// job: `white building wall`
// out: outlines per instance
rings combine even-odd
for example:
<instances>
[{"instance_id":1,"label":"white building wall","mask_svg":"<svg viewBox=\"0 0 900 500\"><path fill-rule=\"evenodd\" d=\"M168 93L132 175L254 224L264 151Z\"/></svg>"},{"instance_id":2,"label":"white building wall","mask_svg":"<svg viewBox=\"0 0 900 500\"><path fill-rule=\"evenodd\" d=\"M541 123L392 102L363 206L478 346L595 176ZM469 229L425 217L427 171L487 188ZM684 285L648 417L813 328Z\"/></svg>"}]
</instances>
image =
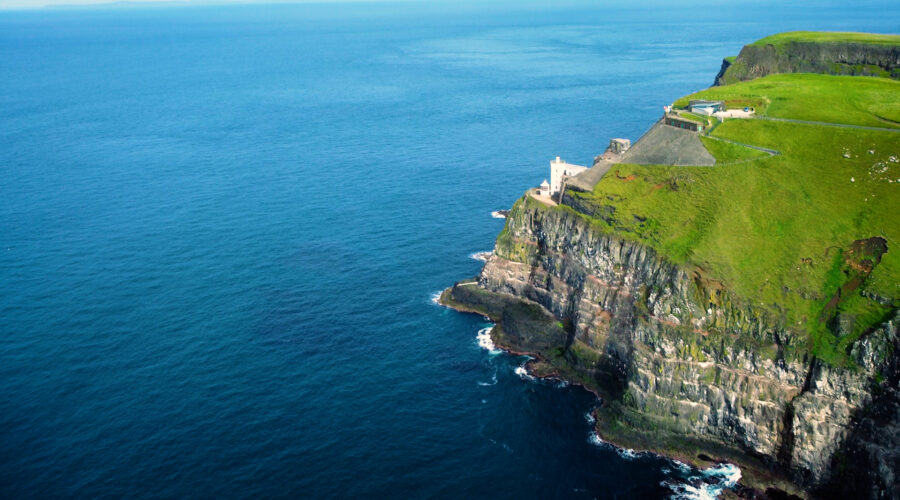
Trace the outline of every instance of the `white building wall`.
<instances>
[{"instance_id":1,"label":"white building wall","mask_svg":"<svg viewBox=\"0 0 900 500\"><path fill-rule=\"evenodd\" d=\"M570 177L578 174L588 169L588 167L571 164L565 162L560 159L560 157L556 157L556 159L550 162L551 171L550 188L551 194L556 194L561 190L563 177Z\"/></svg>"}]
</instances>

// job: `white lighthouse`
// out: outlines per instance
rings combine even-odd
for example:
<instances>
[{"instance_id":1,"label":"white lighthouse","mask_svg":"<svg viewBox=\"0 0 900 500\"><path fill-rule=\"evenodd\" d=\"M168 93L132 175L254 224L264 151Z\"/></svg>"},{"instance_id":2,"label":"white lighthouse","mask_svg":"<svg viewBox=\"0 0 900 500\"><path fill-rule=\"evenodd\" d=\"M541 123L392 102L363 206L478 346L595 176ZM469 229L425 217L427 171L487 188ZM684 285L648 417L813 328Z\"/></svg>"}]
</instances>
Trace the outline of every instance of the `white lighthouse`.
<instances>
[{"instance_id":1,"label":"white lighthouse","mask_svg":"<svg viewBox=\"0 0 900 500\"><path fill-rule=\"evenodd\" d=\"M566 163L558 156L550 162L551 171L550 184L550 194L553 195L557 194L561 189L563 180L567 177L572 177L588 169L588 167Z\"/></svg>"}]
</instances>

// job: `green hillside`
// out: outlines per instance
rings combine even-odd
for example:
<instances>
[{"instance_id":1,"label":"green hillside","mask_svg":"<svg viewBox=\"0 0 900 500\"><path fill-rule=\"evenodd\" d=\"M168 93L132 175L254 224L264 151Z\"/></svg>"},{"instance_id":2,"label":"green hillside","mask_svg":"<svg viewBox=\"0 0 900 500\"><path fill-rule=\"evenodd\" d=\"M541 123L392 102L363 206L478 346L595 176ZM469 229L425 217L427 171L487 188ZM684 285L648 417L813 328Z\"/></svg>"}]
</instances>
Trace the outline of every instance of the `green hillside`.
<instances>
[{"instance_id":1,"label":"green hillside","mask_svg":"<svg viewBox=\"0 0 900 500\"><path fill-rule=\"evenodd\" d=\"M701 268L706 275L721 282L740 297L782 318L786 324L807 336L809 350L830 363L845 364L847 346L900 306L900 125L885 120L900 121L900 82L887 79L800 74L783 74L711 89L678 100L676 106L692 98L715 98L742 105L754 102L764 116L864 126L897 127L898 131L880 131L754 119L731 119L715 128L711 136L777 150L780 155L768 156L721 144L711 147L712 138L703 140L722 167L694 167L616 165L589 193L572 193L582 206L593 206L599 216L591 218L598 229L651 245L674 262Z\"/></svg>"},{"instance_id":2,"label":"green hillside","mask_svg":"<svg viewBox=\"0 0 900 500\"><path fill-rule=\"evenodd\" d=\"M900 127L900 87L897 80L885 78L799 74L778 74L725 86L713 87L677 100L674 104L677 108L686 106L691 99L725 99L727 108L755 107L758 115L763 116L879 127Z\"/></svg>"}]
</instances>

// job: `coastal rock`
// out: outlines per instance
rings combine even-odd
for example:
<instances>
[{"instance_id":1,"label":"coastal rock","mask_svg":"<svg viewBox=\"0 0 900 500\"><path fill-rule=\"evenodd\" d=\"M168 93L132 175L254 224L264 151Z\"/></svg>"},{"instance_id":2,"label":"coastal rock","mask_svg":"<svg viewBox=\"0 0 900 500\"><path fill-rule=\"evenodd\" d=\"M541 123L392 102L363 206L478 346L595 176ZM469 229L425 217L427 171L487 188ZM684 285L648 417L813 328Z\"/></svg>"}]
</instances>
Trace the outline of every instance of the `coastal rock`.
<instances>
[{"instance_id":1,"label":"coastal rock","mask_svg":"<svg viewBox=\"0 0 900 500\"><path fill-rule=\"evenodd\" d=\"M815 73L839 75L867 75L900 78L900 49L895 45L846 42L791 41L779 46L753 44L744 46L735 60L725 60L715 80L715 85L724 85L753 79L776 73Z\"/></svg>"},{"instance_id":2,"label":"coastal rock","mask_svg":"<svg viewBox=\"0 0 900 500\"><path fill-rule=\"evenodd\" d=\"M857 466L870 467L879 480L869 496L896 496L897 447L884 451L892 442L879 439L879 424L900 428L899 370L892 354L897 347L896 317L855 344L851 354L857 367L837 368L812 360L798 344L803 337L763 311L742 302L701 270L674 265L647 247L595 229L575 210L552 209L525 197L509 214L507 226L476 282L453 288L447 296L495 318L502 343L517 351L534 353L561 373L600 393L604 400L604 418L613 420L616 428L629 428L647 436L664 435L689 439L746 454L788 474L807 490L845 491L843 478ZM532 320L526 325L510 307L518 301ZM854 467L846 465L848 456L854 457Z\"/></svg>"}]
</instances>

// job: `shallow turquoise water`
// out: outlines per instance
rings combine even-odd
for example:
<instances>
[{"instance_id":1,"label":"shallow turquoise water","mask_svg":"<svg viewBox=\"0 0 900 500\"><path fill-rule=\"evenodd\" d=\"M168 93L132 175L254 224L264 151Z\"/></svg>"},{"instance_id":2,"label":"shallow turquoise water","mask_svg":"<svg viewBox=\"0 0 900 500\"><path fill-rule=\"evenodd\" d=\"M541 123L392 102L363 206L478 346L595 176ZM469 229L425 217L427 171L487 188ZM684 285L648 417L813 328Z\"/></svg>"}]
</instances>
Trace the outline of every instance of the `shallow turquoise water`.
<instances>
[{"instance_id":1,"label":"shallow turquoise water","mask_svg":"<svg viewBox=\"0 0 900 500\"><path fill-rule=\"evenodd\" d=\"M770 8L704 11L689 19L675 11L586 8L535 10L368 5L108 9L0 13L0 492L3 497L234 497L333 496L654 498L672 494L670 486L693 474L657 457L629 457L591 442L587 414L597 401L580 389L524 379L513 372L525 358L490 354L475 343L484 321L432 305L432 294L480 269L470 253L490 249L503 223L488 216L546 177L550 157L588 164L613 136L637 139L672 99L710 84L722 57L767 34L797 27L892 31L890 11L804 8L772 17Z\"/></svg>"}]
</instances>

